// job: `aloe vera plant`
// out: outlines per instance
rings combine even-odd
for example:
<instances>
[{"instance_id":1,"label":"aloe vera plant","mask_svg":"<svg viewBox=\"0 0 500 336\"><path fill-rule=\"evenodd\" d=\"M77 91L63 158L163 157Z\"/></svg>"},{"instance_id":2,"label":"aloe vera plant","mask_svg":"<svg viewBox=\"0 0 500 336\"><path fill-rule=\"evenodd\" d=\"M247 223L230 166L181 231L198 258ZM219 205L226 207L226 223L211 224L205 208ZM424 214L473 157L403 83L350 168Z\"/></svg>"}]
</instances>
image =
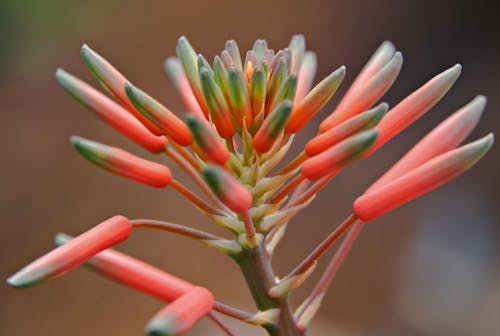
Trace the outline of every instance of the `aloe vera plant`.
<instances>
[{"instance_id":1,"label":"aloe vera plant","mask_svg":"<svg viewBox=\"0 0 500 336\"><path fill-rule=\"evenodd\" d=\"M146 332L151 335L177 335L187 331L200 319L208 315L227 335L236 335L224 322L222 315L264 328L270 335L297 336L306 334L328 288L365 224L402 205L444 184L467 170L483 157L493 144L492 133L465 145L461 145L477 124L486 105L486 97L478 96L445 120L424 137L383 175L354 200L351 213L288 274L276 274L271 262L275 249L284 237L287 226L335 176L352 162L369 156L427 112L446 94L460 74L461 66L456 65L435 76L392 108L379 101L395 80L402 66L403 57L390 42L384 42L374 53L333 111L321 122L317 134L311 138L297 156L291 160L286 156L298 132L321 111L341 84L346 71L343 65L314 85L317 61L314 53L306 50L304 36L294 35L287 48L274 52L264 40L257 40L243 60L235 40L227 41L224 50L210 63L194 49L185 37L178 39L177 56L166 59L165 66L186 107L186 114L174 113L161 103L134 85L109 63L85 44L82 48L82 55L90 70L107 94L102 93L62 69L57 70L56 79L63 89L111 126L152 153L165 154L195 182L197 190L188 189L165 165L147 160L121 149L76 136L71 137L71 143L84 158L107 171L156 188L173 187L216 225L226 229L227 235L221 236L173 223L148 219L129 219L120 215L109 218L76 238L63 234L55 235L57 248L23 268L7 280L13 287L27 287L62 276L83 263L111 279L166 302L165 308L158 312L147 325ZM255 303L256 311L248 312L219 302L210 291L134 258L110 249L141 228L161 230L198 241L227 255L239 265ZM315 270L318 261L339 239L343 240L312 291L299 307L291 307L290 296Z\"/></svg>"}]
</instances>

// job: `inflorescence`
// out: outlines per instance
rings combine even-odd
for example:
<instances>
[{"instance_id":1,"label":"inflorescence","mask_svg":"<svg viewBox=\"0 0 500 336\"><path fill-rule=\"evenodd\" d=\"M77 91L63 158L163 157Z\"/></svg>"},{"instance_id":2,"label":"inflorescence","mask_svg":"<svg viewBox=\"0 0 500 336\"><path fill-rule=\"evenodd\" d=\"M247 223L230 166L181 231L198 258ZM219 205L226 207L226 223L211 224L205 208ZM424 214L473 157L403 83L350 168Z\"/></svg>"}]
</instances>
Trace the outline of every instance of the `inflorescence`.
<instances>
[{"instance_id":1,"label":"inflorescence","mask_svg":"<svg viewBox=\"0 0 500 336\"><path fill-rule=\"evenodd\" d=\"M306 50L304 36L295 34L286 48L277 52L269 48L265 40L257 40L243 62L236 41L227 41L224 49L210 64L201 54L197 54L184 36L177 43L177 56L166 59L165 67L188 111L182 118L130 82L113 66L86 45L82 46L82 55L89 68L108 96L61 69L56 72L56 80L69 94L115 129L152 153L164 153L194 181L201 194L188 188L174 177L167 166L141 158L124 150L76 136L70 142L85 159L110 172L156 188L172 187L190 201L211 220L229 232L224 237L172 223L146 219L130 220L122 216L114 216L75 238L60 233L55 237L56 249L33 262L9 278L8 283L15 287L27 287L62 276L83 263L116 281L170 303L151 319L146 329L150 335L177 335L189 329L202 317L208 316L228 335L234 335L217 313L265 328L272 335L304 335L337 271L364 225L401 205L442 185L467 170L483 157L493 144L492 134L465 145L461 144L478 123L486 103L485 97L478 96L431 131L354 201L352 214L328 236L288 275L277 277L271 265L271 258L291 219L311 202L319 191L352 162L370 156L433 107L449 90L460 74L461 66L456 65L437 75L390 109L386 102L375 105L394 82L402 66L402 56L390 42L384 42L369 60L333 111L321 122L317 133L294 159L283 162L296 135L330 100L345 76L345 66L340 67L318 83L313 85L317 65L316 54ZM257 312L247 312L216 301L210 291L109 248L128 238L136 228L158 229L195 239L232 257L240 267L257 306ZM290 293L305 281L314 270L318 259L342 236L343 240L312 292L298 308L292 309L289 300Z\"/></svg>"}]
</instances>

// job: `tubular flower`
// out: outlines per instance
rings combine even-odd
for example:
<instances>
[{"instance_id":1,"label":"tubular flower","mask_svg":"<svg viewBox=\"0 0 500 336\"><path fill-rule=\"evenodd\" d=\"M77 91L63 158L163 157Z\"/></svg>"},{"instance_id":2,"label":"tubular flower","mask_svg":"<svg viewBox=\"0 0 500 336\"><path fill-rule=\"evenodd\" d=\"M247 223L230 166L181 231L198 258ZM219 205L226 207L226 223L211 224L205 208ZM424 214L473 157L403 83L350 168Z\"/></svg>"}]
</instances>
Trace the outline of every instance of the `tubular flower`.
<instances>
[{"instance_id":1,"label":"tubular flower","mask_svg":"<svg viewBox=\"0 0 500 336\"><path fill-rule=\"evenodd\" d=\"M99 252L128 238L132 230L132 226L127 218L120 216L115 216L103 222L64 245L57 248L36 260L19 271L8 279L9 284L16 287L25 287L34 285L40 282L53 279L63 275L75 268Z\"/></svg>"},{"instance_id":2,"label":"tubular flower","mask_svg":"<svg viewBox=\"0 0 500 336\"><path fill-rule=\"evenodd\" d=\"M493 144L493 134L459 147L478 123L486 103L486 98L479 96L445 120L421 140L389 170L354 201L352 214L311 251L298 266L285 276L274 274L271 258L292 219L311 202L326 185L353 161L363 159L372 154L434 107L452 86L460 74L461 66L456 65L439 74L389 109L389 103L378 103L395 81L403 65L403 56L391 42L383 42L366 64L332 112L322 120L316 120L342 83L347 69L342 65L323 79L316 80L317 56L307 49L303 35L294 35L286 48L275 51L262 39L256 40L251 50L243 54L234 40L227 41L222 51L212 59L197 53L185 36L178 40L176 55L167 58L164 65L185 106L184 114L175 113L134 85L104 59L86 45L82 46L82 55L90 70L108 93L110 98L63 70L57 70L56 79L67 92L117 130L153 153L163 153L190 177L202 195L172 177L170 169L162 164L140 158L124 150L77 137L70 138L74 147L84 158L102 168L138 182L160 188L168 185L183 196L218 226L228 231L227 236L220 236L178 224L146 219L129 220L121 216L115 216L74 239L60 233L56 238L58 248L30 264L8 279L8 283L16 287L28 286L63 275L84 262L98 272L120 283L170 303L151 319L145 330L151 335L177 335L187 332L201 317L208 316L229 335L235 334L212 312L217 312L263 328L273 336L303 336L320 305L326 291L364 224L444 184L469 169L483 157ZM239 265L258 310L250 313L217 302L210 291L109 248L127 238L138 227L164 231L196 240L229 256ZM288 296L317 269L318 261L334 244L338 248L313 291L294 313ZM295 158L288 160L295 137L312 120L319 123L318 129Z\"/></svg>"},{"instance_id":3,"label":"tubular flower","mask_svg":"<svg viewBox=\"0 0 500 336\"><path fill-rule=\"evenodd\" d=\"M150 161L145 160L123 150L118 148L105 145L79 137L73 136L71 139L72 144L81 155L91 162L104 169L121 176L149 185L156 187L164 187L168 185L171 180L171 172L169 168L163 165Z\"/></svg>"},{"instance_id":4,"label":"tubular flower","mask_svg":"<svg viewBox=\"0 0 500 336\"><path fill-rule=\"evenodd\" d=\"M211 292L204 288L200 287L195 287L181 297L169 304L151 319L146 328L147 335L158 336L163 336L178 335L183 333L190 329L197 321L208 313L212 309L214 302L214 298Z\"/></svg>"}]
</instances>

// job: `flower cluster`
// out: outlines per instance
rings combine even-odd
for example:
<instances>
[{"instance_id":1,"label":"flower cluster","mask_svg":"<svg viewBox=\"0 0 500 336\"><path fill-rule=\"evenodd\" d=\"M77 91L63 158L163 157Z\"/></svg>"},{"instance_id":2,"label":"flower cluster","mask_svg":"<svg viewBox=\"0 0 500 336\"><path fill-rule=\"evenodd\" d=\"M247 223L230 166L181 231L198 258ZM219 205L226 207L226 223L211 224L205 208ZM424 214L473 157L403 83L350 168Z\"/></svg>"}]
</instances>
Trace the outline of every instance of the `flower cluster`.
<instances>
[{"instance_id":1,"label":"flower cluster","mask_svg":"<svg viewBox=\"0 0 500 336\"><path fill-rule=\"evenodd\" d=\"M61 69L56 72L56 80L69 94L115 129L152 153L164 153L195 182L201 194L186 187L174 177L167 166L141 158L124 150L75 136L71 138L72 145L85 159L110 172L156 188L172 187L191 202L212 221L229 232L223 237L169 222L114 216L75 238L62 234L56 236L56 249L28 265L7 280L13 287L26 287L61 276L83 263L110 278L170 303L152 318L147 327L149 335L175 335L185 332L204 316L208 316L228 335L234 334L222 321L218 313L265 328L271 335L304 335L337 271L364 225L403 204L444 184L473 166L493 146L492 134L465 145L461 144L478 123L487 100L480 95L446 119L420 141L354 201L352 214L328 236L288 275L277 277L271 265L271 258L291 219L311 202L319 191L352 162L370 156L433 107L452 86L460 74L461 66L456 65L437 75L390 109L387 103L377 103L394 82L402 66L403 57L390 42L384 42L369 60L333 111L321 122L316 136L309 140L300 154L284 163L295 136L330 100L345 76L345 67L340 67L314 85L317 62L314 52L306 51L304 36L292 36L289 47L277 52L269 48L265 40L257 40L243 60L235 40L226 41L225 49L210 64L201 54L197 54L185 37L179 38L176 57L166 59L165 66L188 111L181 117L134 85L109 63L85 44L81 53L89 68L108 96ZM240 267L257 306L257 312L246 312L216 301L210 290L190 283L110 248L129 237L133 230L139 228L159 229L197 240L230 256ZM289 303L290 294L314 271L318 259L342 236L343 241L308 298L294 311Z\"/></svg>"}]
</instances>

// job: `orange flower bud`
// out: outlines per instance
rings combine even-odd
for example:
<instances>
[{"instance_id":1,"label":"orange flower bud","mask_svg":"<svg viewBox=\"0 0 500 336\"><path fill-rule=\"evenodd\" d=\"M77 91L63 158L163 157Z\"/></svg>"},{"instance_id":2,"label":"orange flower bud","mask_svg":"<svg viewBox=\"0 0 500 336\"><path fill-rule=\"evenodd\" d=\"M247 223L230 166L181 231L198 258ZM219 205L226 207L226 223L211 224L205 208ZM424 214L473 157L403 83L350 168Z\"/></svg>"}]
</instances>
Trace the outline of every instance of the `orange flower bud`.
<instances>
[{"instance_id":1,"label":"orange flower bud","mask_svg":"<svg viewBox=\"0 0 500 336\"><path fill-rule=\"evenodd\" d=\"M151 186L160 188L168 185L172 176L169 168L161 164L140 158L128 152L118 148L109 146L73 135L71 139L72 144L83 157L100 167L113 173Z\"/></svg>"},{"instance_id":2,"label":"orange flower bud","mask_svg":"<svg viewBox=\"0 0 500 336\"><path fill-rule=\"evenodd\" d=\"M120 101L132 115L144 125L148 130L157 135L161 135L162 134L161 130L142 115L129 100L125 92L125 86L127 79L115 68L107 61L86 45L84 44L81 49L81 53L89 69L103 87Z\"/></svg>"},{"instance_id":3,"label":"orange flower bud","mask_svg":"<svg viewBox=\"0 0 500 336\"><path fill-rule=\"evenodd\" d=\"M372 129L352 136L344 140L322 153L308 159L302 164L302 174L307 178L311 180L316 180L327 175L337 172L353 160L357 158L373 144L378 136L378 132Z\"/></svg>"},{"instance_id":4,"label":"orange flower bud","mask_svg":"<svg viewBox=\"0 0 500 336\"><path fill-rule=\"evenodd\" d=\"M84 82L61 69L56 70L56 79L63 89L83 105L96 113L102 119L121 133L139 144L148 150L155 153L164 150L167 140L164 136L159 137L153 134L139 121L122 107L107 97Z\"/></svg>"},{"instance_id":5,"label":"orange flower bud","mask_svg":"<svg viewBox=\"0 0 500 336\"><path fill-rule=\"evenodd\" d=\"M200 319L210 312L214 303L214 296L210 291L202 287L196 287L168 305L154 316L149 322L146 328L147 335L156 336L166 336L183 334L187 331Z\"/></svg>"},{"instance_id":6,"label":"orange flower bud","mask_svg":"<svg viewBox=\"0 0 500 336\"><path fill-rule=\"evenodd\" d=\"M55 249L31 263L10 277L7 281L12 287L26 287L34 285L44 281L53 279L63 275L72 270L99 252L128 238L132 231L132 227L128 219L122 216L114 216L82 234L66 244Z\"/></svg>"},{"instance_id":7,"label":"orange flower bud","mask_svg":"<svg viewBox=\"0 0 500 336\"><path fill-rule=\"evenodd\" d=\"M188 128L179 118L164 106L141 90L127 82L125 90L129 98L139 111L158 127L175 142L183 146L187 146L191 144L193 140Z\"/></svg>"},{"instance_id":8,"label":"orange flower bud","mask_svg":"<svg viewBox=\"0 0 500 336\"><path fill-rule=\"evenodd\" d=\"M208 166L203 169L203 177L207 184L218 198L228 207L232 210L239 213L246 211L251 207L253 201L252 196L248 189L243 186L234 176L220 167L212 166Z\"/></svg>"},{"instance_id":9,"label":"orange flower bud","mask_svg":"<svg viewBox=\"0 0 500 336\"><path fill-rule=\"evenodd\" d=\"M471 167L485 155L491 147L493 143L493 135L489 134L481 139L448 152L440 155L432 159L389 183L383 185L357 198L354 204L353 209L356 216L365 222L373 220L401 205L429 192L444 184L463 173Z\"/></svg>"}]
</instances>

